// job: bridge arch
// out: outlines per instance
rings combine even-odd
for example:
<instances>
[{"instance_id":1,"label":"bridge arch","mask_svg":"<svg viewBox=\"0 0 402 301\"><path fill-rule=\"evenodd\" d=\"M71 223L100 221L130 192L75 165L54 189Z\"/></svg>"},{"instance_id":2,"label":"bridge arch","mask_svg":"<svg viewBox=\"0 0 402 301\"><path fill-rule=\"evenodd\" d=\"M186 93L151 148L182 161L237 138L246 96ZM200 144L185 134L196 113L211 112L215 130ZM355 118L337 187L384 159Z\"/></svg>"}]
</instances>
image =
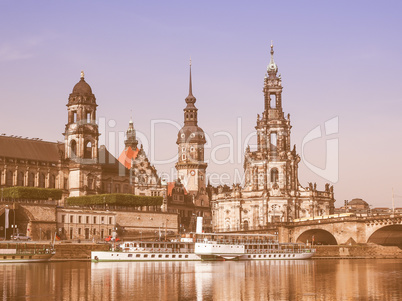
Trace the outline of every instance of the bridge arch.
<instances>
[{"instance_id":1,"label":"bridge arch","mask_svg":"<svg viewBox=\"0 0 402 301\"><path fill-rule=\"evenodd\" d=\"M30 211L23 207L16 204L13 207L13 204L8 204L8 206L2 206L0 209L0 225L2 230L0 234L0 237L4 237L4 234L6 234L8 240L12 236L10 235L18 233L26 234L27 232L29 223L35 220L34 215ZM9 211L8 216L9 226L6 232L4 232L5 216L5 209L8 207Z\"/></svg>"},{"instance_id":2,"label":"bridge arch","mask_svg":"<svg viewBox=\"0 0 402 301\"><path fill-rule=\"evenodd\" d=\"M337 245L338 243L335 237L329 231L322 229L312 229L305 231L299 235L296 241L297 242L307 243L307 242L311 243L314 239L314 244L331 245Z\"/></svg>"},{"instance_id":3,"label":"bridge arch","mask_svg":"<svg viewBox=\"0 0 402 301\"><path fill-rule=\"evenodd\" d=\"M393 225L387 225L378 229L371 234L367 241L367 243L373 243L386 246L398 246L402 248L402 224L395 224Z\"/></svg>"}]
</instances>

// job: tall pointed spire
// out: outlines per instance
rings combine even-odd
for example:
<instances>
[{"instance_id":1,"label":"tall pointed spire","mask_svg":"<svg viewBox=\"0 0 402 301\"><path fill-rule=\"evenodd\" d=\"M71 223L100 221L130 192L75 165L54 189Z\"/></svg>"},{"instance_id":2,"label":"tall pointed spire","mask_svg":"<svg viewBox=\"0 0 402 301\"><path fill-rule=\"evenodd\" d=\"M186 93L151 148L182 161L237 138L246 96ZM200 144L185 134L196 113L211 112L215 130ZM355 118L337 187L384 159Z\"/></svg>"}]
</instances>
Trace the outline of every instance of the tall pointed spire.
<instances>
[{"instance_id":1,"label":"tall pointed spire","mask_svg":"<svg viewBox=\"0 0 402 301\"><path fill-rule=\"evenodd\" d=\"M187 104L192 103L193 105L196 101L196 98L193 96L192 91L192 74L191 70L192 62L190 57L190 62L189 67L190 65L189 82L189 94L186 98L185 100Z\"/></svg>"}]
</instances>

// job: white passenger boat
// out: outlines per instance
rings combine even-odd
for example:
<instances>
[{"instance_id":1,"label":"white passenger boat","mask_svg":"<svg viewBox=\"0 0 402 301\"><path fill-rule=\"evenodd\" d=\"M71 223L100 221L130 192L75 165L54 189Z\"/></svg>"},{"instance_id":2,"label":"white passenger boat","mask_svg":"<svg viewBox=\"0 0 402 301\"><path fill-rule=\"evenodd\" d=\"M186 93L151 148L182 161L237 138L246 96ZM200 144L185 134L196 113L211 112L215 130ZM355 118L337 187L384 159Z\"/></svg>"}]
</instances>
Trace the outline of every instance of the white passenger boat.
<instances>
[{"instance_id":1,"label":"white passenger boat","mask_svg":"<svg viewBox=\"0 0 402 301\"><path fill-rule=\"evenodd\" d=\"M195 233L176 241L139 241L125 242L110 251L95 251L91 252L91 260L95 262L106 261L188 261L211 260L291 260L308 259L314 255L315 250L307 247L305 244L297 243L279 243L275 235L263 234L226 234L204 233Z\"/></svg>"}]
</instances>

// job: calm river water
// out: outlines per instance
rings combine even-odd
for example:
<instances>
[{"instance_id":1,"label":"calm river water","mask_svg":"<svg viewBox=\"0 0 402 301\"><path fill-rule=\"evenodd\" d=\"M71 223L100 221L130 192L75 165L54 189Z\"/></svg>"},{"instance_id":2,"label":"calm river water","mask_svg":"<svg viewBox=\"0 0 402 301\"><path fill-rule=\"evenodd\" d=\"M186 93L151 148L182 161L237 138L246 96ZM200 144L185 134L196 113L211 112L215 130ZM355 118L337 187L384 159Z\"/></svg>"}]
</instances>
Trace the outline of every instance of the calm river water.
<instances>
[{"instance_id":1,"label":"calm river water","mask_svg":"<svg viewBox=\"0 0 402 301\"><path fill-rule=\"evenodd\" d=\"M4 300L117 300L121 301L136 300L402 300L402 260L359 260L268 261L184 262L129 262L107 263L71 262L20 264L0 264L1 295Z\"/></svg>"}]
</instances>

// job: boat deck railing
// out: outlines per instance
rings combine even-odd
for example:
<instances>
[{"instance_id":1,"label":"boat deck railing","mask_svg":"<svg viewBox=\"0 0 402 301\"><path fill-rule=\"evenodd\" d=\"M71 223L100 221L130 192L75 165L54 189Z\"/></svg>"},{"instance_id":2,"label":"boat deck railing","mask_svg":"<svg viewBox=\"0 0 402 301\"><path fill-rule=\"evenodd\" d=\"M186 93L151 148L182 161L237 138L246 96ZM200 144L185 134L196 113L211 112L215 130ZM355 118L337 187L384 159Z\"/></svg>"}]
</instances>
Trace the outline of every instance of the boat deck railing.
<instances>
[{"instance_id":1,"label":"boat deck railing","mask_svg":"<svg viewBox=\"0 0 402 301\"><path fill-rule=\"evenodd\" d=\"M216 239L212 240L204 239L197 239L196 241L197 243L216 244L238 245L277 245L280 243L276 240L256 240L230 239Z\"/></svg>"},{"instance_id":2,"label":"boat deck railing","mask_svg":"<svg viewBox=\"0 0 402 301\"><path fill-rule=\"evenodd\" d=\"M313 249L286 249L282 250L278 249L248 249L244 251L247 253L245 254L276 254L280 253L281 254L286 253L284 254L307 253L312 253L316 251Z\"/></svg>"},{"instance_id":3,"label":"boat deck railing","mask_svg":"<svg viewBox=\"0 0 402 301\"><path fill-rule=\"evenodd\" d=\"M178 253L185 254L194 253L194 249L183 249L177 248L179 249L173 248L124 248L120 250L116 250L116 251L126 252L150 253Z\"/></svg>"}]
</instances>

